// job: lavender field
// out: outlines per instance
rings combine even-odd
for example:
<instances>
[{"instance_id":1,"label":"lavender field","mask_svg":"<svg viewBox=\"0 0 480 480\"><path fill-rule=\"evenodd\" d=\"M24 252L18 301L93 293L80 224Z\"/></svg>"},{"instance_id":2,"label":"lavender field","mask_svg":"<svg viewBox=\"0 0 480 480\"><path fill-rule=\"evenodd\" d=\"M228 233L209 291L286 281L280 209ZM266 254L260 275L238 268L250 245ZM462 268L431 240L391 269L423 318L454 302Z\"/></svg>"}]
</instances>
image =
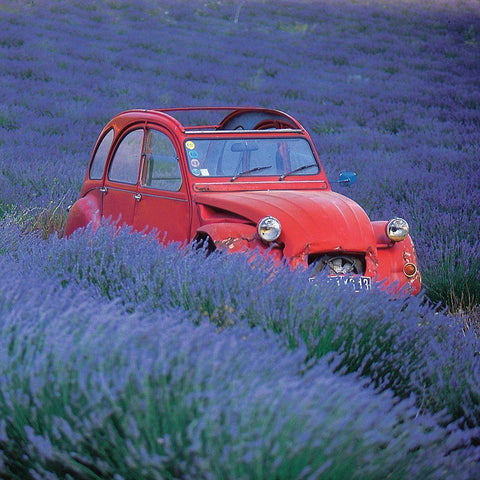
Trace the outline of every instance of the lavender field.
<instances>
[{"instance_id":1,"label":"lavender field","mask_svg":"<svg viewBox=\"0 0 480 480\"><path fill-rule=\"evenodd\" d=\"M0 0L0 443L0 478L9 479L414 479L480 478L480 240L480 0L406 0L232 1L116 0L108 1ZM424 281L424 293L416 298L391 300L382 292L362 296L327 286L319 288L305 282L305 274L242 255L205 255L177 245L161 246L153 239L123 229L115 234L108 224L61 239L67 205L77 199L93 145L105 123L117 112L132 108L157 108L192 105L257 105L281 109L295 116L311 133L328 175L335 177L340 170L356 170L359 181L344 193L358 201L374 221L400 215L410 223Z\"/></svg>"}]
</instances>

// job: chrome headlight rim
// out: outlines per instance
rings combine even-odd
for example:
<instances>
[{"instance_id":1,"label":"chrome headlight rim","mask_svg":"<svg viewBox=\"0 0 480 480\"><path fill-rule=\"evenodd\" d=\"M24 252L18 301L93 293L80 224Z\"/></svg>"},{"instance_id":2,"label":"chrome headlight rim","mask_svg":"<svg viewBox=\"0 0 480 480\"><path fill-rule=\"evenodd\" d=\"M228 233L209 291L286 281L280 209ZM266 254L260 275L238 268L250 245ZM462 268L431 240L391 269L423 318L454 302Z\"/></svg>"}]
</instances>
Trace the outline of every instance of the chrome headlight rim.
<instances>
[{"instance_id":1,"label":"chrome headlight rim","mask_svg":"<svg viewBox=\"0 0 480 480\"><path fill-rule=\"evenodd\" d=\"M282 231L280 221L274 217L269 215L261 219L258 223L257 231L261 239L266 242L270 243L276 241L279 237Z\"/></svg>"},{"instance_id":2,"label":"chrome headlight rim","mask_svg":"<svg viewBox=\"0 0 480 480\"><path fill-rule=\"evenodd\" d=\"M400 217L396 217L388 222L386 229L386 233L389 239L395 242L403 241L407 237L409 233L409 227L408 222L404 219Z\"/></svg>"}]
</instances>

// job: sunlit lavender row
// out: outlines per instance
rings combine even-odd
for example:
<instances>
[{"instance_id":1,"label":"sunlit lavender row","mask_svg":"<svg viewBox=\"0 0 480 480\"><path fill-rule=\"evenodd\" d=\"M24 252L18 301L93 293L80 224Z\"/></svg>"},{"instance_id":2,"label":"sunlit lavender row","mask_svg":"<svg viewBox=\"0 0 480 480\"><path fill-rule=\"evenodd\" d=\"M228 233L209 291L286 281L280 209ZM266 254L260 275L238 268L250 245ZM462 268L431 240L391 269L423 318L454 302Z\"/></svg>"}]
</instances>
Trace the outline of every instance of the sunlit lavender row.
<instances>
[{"instance_id":1,"label":"sunlit lavender row","mask_svg":"<svg viewBox=\"0 0 480 480\"><path fill-rule=\"evenodd\" d=\"M480 296L480 243L478 239L480 192L480 6L477 0L274 1L200 1L148 0L0 2L0 6L0 296L0 477L9 479L246 478L479 478L480 344L472 328L465 325L463 314L477 315ZM76 234L69 240L47 235L62 228L67 206L77 198L94 143L102 127L116 112L131 108L156 108L191 105L257 105L281 109L297 117L312 135L328 175L344 170L358 171L358 182L345 192L361 204L373 220L402 216L410 223L428 296L394 301L377 292L367 296L307 283L305 274L240 256L205 255L175 246L161 247L151 238L105 227ZM438 301L457 315L446 315Z\"/></svg>"}]
</instances>

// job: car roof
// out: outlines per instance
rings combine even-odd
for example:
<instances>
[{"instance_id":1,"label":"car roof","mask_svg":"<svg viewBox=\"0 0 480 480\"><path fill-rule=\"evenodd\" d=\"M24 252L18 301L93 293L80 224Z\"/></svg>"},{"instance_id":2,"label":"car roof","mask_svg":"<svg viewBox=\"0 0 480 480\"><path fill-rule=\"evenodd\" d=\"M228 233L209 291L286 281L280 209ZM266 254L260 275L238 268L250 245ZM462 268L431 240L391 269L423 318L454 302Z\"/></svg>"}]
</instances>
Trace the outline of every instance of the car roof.
<instances>
[{"instance_id":1,"label":"car roof","mask_svg":"<svg viewBox=\"0 0 480 480\"><path fill-rule=\"evenodd\" d=\"M129 122L147 120L153 121L160 120L165 124L169 124L185 133L205 133L209 132L246 131L273 130L305 132L300 123L291 116L279 110L259 107L188 107L153 109L134 109L125 111L115 116L111 121L122 122L127 119Z\"/></svg>"}]
</instances>

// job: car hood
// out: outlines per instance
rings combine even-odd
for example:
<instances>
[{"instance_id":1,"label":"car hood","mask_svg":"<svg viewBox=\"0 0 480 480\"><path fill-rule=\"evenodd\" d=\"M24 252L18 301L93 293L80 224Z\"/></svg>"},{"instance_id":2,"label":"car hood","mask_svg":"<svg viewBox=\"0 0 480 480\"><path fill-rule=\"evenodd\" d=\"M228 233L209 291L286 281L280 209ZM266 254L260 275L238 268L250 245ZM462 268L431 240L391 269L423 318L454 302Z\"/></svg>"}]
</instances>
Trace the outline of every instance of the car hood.
<instances>
[{"instance_id":1,"label":"car hood","mask_svg":"<svg viewBox=\"0 0 480 480\"><path fill-rule=\"evenodd\" d=\"M260 191L208 193L197 193L194 198L196 203L223 210L245 218L255 224L268 214L275 217L281 222L282 232L279 240L285 244L284 253L288 258L302 254L337 251L354 252L364 252L375 247L375 237L371 223L365 211L355 202L347 197L332 191L277 191Z\"/></svg>"}]
</instances>

